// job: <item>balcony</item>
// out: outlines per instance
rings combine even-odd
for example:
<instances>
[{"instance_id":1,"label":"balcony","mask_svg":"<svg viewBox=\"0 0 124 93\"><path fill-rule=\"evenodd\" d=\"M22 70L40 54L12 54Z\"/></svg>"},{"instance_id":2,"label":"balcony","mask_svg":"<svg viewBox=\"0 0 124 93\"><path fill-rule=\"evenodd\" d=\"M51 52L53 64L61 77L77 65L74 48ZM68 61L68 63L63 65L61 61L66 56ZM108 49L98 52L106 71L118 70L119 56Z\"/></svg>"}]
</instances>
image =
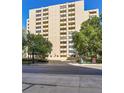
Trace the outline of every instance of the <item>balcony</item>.
<instances>
[{"instance_id":1,"label":"balcony","mask_svg":"<svg viewBox=\"0 0 124 93\"><path fill-rule=\"evenodd\" d=\"M65 10L60 10L60 13L64 13L68 12L64 9Z\"/></svg>"},{"instance_id":2,"label":"balcony","mask_svg":"<svg viewBox=\"0 0 124 93\"><path fill-rule=\"evenodd\" d=\"M48 21L43 21L43 24L48 24Z\"/></svg>"},{"instance_id":3,"label":"balcony","mask_svg":"<svg viewBox=\"0 0 124 93\"><path fill-rule=\"evenodd\" d=\"M75 15L75 13L69 13L68 16L70 17L74 17Z\"/></svg>"},{"instance_id":4,"label":"balcony","mask_svg":"<svg viewBox=\"0 0 124 93\"><path fill-rule=\"evenodd\" d=\"M68 8L74 8L75 6L75 4L70 4L69 3Z\"/></svg>"},{"instance_id":5,"label":"balcony","mask_svg":"<svg viewBox=\"0 0 124 93\"><path fill-rule=\"evenodd\" d=\"M41 22L36 22L36 25L41 25Z\"/></svg>"},{"instance_id":6,"label":"balcony","mask_svg":"<svg viewBox=\"0 0 124 93\"><path fill-rule=\"evenodd\" d=\"M68 12L75 12L75 8L70 8L72 9L68 9Z\"/></svg>"},{"instance_id":7,"label":"balcony","mask_svg":"<svg viewBox=\"0 0 124 93\"><path fill-rule=\"evenodd\" d=\"M43 32L48 32L48 28L47 30L43 30Z\"/></svg>"},{"instance_id":8,"label":"balcony","mask_svg":"<svg viewBox=\"0 0 124 93\"><path fill-rule=\"evenodd\" d=\"M36 18L36 21L41 21L41 18Z\"/></svg>"},{"instance_id":9,"label":"balcony","mask_svg":"<svg viewBox=\"0 0 124 93\"><path fill-rule=\"evenodd\" d=\"M48 28L48 25L43 25L43 28Z\"/></svg>"},{"instance_id":10,"label":"balcony","mask_svg":"<svg viewBox=\"0 0 124 93\"><path fill-rule=\"evenodd\" d=\"M43 11L44 12L46 12L47 11L48 13L48 8L44 8Z\"/></svg>"},{"instance_id":11,"label":"balcony","mask_svg":"<svg viewBox=\"0 0 124 93\"><path fill-rule=\"evenodd\" d=\"M65 54L61 54L60 57L67 57L67 55Z\"/></svg>"},{"instance_id":12,"label":"balcony","mask_svg":"<svg viewBox=\"0 0 124 93\"><path fill-rule=\"evenodd\" d=\"M36 14L36 17L41 17L41 14Z\"/></svg>"},{"instance_id":13,"label":"balcony","mask_svg":"<svg viewBox=\"0 0 124 93\"><path fill-rule=\"evenodd\" d=\"M48 33L46 34L43 33L43 36L48 36Z\"/></svg>"}]
</instances>

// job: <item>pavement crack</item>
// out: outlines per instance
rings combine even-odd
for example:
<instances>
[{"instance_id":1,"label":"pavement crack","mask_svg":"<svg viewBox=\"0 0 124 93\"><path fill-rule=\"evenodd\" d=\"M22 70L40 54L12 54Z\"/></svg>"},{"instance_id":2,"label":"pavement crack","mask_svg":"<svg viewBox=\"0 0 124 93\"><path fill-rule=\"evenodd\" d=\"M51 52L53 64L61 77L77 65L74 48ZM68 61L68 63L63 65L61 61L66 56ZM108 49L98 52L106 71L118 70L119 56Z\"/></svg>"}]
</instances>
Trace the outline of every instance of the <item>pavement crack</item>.
<instances>
[{"instance_id":1,"label":"pavement crack","mask_svg":"<svg viewBox=\"0 0 124 93\"><path fill-rule=\"evenodd\" d=\"M50 86L58 86L55 84L39 84L31 83L23 82L23 84L34 85L39 85Z\"/></svg>"},{"instance_id":2,"label":"pavement crack","mask_svg":"<svg viewBox=\"0 0 124 93\"><path fill-rule=\"evenodd\" d=\"M34 86L34 84L32 84L30 85L24 89L22 90L24 91Z\"/></svg>"}]
</instances>

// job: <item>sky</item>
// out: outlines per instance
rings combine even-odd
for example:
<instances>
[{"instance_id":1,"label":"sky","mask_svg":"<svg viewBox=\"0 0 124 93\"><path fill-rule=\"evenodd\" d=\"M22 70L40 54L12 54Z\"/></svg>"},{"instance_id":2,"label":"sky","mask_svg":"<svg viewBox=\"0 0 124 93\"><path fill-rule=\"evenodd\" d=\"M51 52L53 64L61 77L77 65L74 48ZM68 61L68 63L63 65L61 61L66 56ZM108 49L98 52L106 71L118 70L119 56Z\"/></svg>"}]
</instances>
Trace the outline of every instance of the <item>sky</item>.
<instances>
[{"instance_id":1,"label":"sky","mask_svg":"<svg viewBox=\"0 0 124 93\"><path fill-rule=\"evenodd\" d=\"M28 19L29 15L29 9L38 8L48 6L57 4L61 4L67 2L78 1L76 0L22 0L22 27L25 28L26 28L26 20ZM99 13L103 12L102 11L102 0L84 0L85 6L84 5L85 10L93 9L98 8L99 9Z\"/></svg>"}]
</instances>

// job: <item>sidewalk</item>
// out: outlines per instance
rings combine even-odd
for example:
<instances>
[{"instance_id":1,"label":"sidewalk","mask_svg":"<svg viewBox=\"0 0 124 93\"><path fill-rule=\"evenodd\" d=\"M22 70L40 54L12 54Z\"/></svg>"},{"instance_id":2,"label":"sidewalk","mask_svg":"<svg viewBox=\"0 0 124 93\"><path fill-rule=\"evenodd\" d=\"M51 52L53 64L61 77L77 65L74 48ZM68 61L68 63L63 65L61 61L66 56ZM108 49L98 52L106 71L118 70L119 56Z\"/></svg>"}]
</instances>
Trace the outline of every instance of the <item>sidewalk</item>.
<instances>
[{"instance_id":1,"label":"sidewalk","mask_svg":"<svg viewBox=\"0 0 124 93\"><path fill-rule=\"evenodd\" d=\"M73 63L68 63L69 65L82 67L87 67L91 68L102 69L102 64L85 64Z\"/></svg>"}]
</instances>

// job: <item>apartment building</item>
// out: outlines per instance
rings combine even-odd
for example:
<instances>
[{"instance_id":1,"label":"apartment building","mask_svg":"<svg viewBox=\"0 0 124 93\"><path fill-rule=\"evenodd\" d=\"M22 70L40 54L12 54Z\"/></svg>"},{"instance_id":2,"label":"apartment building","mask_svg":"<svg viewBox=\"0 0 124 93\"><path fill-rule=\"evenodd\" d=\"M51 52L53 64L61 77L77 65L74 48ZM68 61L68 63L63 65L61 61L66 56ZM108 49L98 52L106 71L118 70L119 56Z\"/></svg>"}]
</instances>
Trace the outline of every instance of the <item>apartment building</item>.
<instances>
[{"instance_id":1,"label":"apartment building","mask_svg":"<svg viewBox=\"0 0 124 93\"><path fill-rule=\"evenodd\" d=\"M51 6L34 9L29 10L29 19L27 19L27 29L30 33L37 34L42 34L44 38L48 39L52 44L53 45L51 54L49 54L48 59L53 60L66 60L68 57L75 56L75 52L77 52L73 49L72 34L75 31L79 31L80 29L81 23L94 16L99 16L99 12L98 9L89 10L85 11L84 8L84 1L82 0L78 1L72 2L62 4L54 5Z\"/></svg>"}]
</instances>

